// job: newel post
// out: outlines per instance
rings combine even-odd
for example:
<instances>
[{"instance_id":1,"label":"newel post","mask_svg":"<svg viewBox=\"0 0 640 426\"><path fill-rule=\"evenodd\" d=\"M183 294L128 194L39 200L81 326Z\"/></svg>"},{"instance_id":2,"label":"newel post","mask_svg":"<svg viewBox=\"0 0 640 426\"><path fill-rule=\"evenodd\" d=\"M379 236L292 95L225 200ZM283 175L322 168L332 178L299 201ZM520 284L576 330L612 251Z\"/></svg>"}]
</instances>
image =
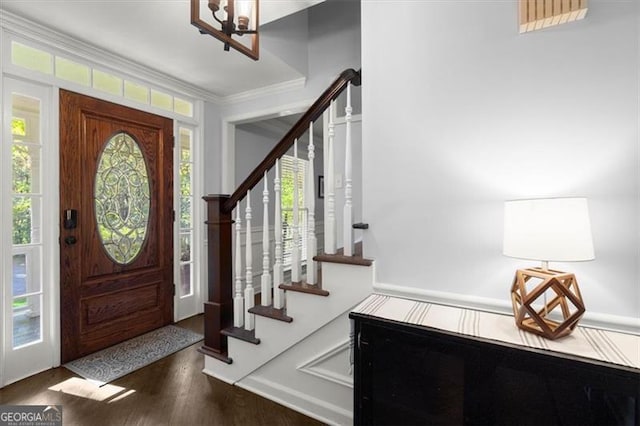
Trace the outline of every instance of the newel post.
<instances>
[{"instance_id":1,"label":"newel post","mask_svg":"<svg viewBox=\"0 0 640 426\"><path fill-rule=\"evenodd\" d=\"M204 344L199 350L200 352L231 364L231 360L227 355L227 337L221 334L221 330L233 325L232 244L232 224L231 211L224 211L224 204L229 199L229 195L210 195L202 197L207 204L207 219L205 223L207 227L208 247L207 257L208 273L208 301L204 303Z\"/></svg>"}]
</instances>

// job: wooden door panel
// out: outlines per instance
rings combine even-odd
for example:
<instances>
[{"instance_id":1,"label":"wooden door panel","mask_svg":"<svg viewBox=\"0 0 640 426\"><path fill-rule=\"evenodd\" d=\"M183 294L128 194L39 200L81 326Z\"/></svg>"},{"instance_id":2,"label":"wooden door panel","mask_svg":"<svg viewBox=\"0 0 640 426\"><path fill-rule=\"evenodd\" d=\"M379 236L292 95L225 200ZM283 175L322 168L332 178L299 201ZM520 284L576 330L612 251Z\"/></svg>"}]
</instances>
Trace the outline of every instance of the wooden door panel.
<instances>
[{"instance_id":1,"label":"wooden door panel","mask_svg":"<svg viewBox=\"0 0 640 426\"><path fill-rule=\"evenodd\" d=\"M68 361L170 323L173 317L173 153L172 120L65 91L60 91L60 182L61 218L67 209L78 209L77 228L66 229L61 219L61 308L62 362ZM123 261L116 261L104 246L96 218L95 179L105 146L114 136L126 134L141 153L148 181L149 194L147 224L141 247L136 255ZM116 196L124 197L125 211L117 214L128 218L130 193L125 188L130 183L125 171L115 168L119 173ZM69 243L68 237L76 237L77 243Z\"/></svg>"},{"instance_id":2,"label":"wooden door panel","mask_svg":"<svg viewBox=\"0 0 640 426\"><path fill-rule=\"evenodd\" d=\"M83 322L89 329L98 325L120 318L126 319L137 312L157 307L159 302L161 282L156 282L137 288L127 290L129 294L127 298L122 298L120 294L114 293L85 298L81 302L81 311L85 313L87 319ZM90 330L82 330L86 332Z\"/></svg>"}]
</instances>

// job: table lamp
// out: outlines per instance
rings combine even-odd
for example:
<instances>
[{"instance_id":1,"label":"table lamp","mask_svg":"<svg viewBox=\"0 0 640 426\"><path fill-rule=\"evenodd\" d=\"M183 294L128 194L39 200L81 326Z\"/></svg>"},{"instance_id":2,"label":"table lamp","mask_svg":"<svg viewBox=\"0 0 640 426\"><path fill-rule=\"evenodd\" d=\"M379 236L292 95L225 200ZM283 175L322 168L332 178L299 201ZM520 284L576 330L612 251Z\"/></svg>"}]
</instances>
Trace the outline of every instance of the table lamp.
<instances>
[{"instance_id":1,"label":"table lamp","mask_svg":"<svg viewBox=\"0 0 640 426\"><path fill-rule=\"evenodd\" d=\"M576 278L574 274L549 269L548 265L549 261L584 261L594 259L594 253L587 202L586 198L549 198L506 201L504 207L504 233L503 252L505 256L542 261L542 267L517 269L511 289L511 297L515 321L518 328L553 340L567 335L571 333L585 312L585 308ZM551 294L547 301L547 292Z\"/></svg>"}]
</instances>

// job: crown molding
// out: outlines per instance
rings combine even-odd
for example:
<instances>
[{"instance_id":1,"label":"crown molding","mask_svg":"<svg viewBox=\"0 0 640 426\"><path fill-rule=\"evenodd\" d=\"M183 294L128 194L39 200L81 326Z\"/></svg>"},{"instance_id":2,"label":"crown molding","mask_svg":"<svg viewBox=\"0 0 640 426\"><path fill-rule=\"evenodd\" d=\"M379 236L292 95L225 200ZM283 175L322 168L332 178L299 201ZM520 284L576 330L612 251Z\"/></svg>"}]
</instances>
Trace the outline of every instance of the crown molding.
<instances>
[{"instance_id":1,"label":"crown molding","mask_svg":"<svg viewBox=\"0 0 640 426\"><path fill-rule=\"evenodd\" d=\"M86 42L71 37L65 34L10 12L3 10L0 14L0 25L2 29L17 36L21 37L83 59L91 63L129 77L133 80L143 81L151 85L198 99L220 104L223 100L220 96L196 86L113 53Z\"/></svg>"},{"instance_id":2,"label":"crown molding","mask_svg":"<svg viewBox=\"0 0 640 426\"><path fill-rule=\"evenodd\" d=\"M258 98L275 95L290 91L297 90L304 88L306 83L306 77L300 77L300 78L255 89L226 96L222 98L221 105L228 105L251 101Z\"/></svg>"}]
</instances>

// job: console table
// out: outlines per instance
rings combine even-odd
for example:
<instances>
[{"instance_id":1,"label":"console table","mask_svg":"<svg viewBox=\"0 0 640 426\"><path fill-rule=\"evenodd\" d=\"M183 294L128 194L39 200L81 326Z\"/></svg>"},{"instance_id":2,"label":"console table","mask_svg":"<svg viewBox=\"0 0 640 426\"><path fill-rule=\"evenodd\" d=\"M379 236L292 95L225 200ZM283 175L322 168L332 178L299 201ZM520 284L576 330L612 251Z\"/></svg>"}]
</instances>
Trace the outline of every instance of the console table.
<instances>
[{"instance_id":1,"label":"console table","mask_svg":"<svg viewBox=\"0 0 640 426\"><path fill-rule=\"evenodd\" d=\"M636 426L640 424L640 336L578 326L570 336L554 341L517 329L511 316L452 307L374 294L353 310L349 317L354 321L355 352L354 385L354 424L359 425L595 425L625 425Z\"/></svg>"}]
</instances>

